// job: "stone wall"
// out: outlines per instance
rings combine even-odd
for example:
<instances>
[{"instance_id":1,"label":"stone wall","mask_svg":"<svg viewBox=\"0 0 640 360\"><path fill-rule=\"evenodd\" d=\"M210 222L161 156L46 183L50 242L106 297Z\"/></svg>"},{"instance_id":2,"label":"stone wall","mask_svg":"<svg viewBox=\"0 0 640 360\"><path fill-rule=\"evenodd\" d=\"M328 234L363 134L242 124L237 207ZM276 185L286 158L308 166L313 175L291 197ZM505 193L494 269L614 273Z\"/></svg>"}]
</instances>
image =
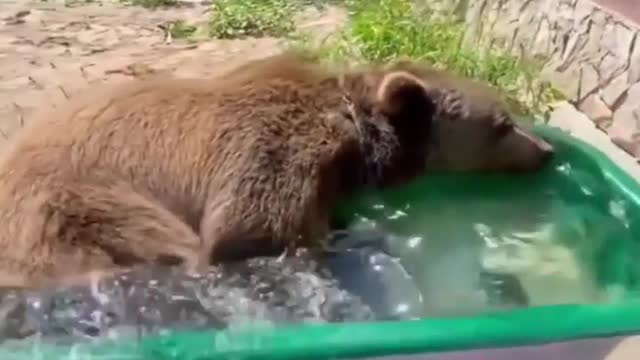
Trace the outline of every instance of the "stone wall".
<instances>
[{"instance_id":1,"label":"stone wall","mask_svg":"<svg viewBox=\"0 0 640 360\"><path fill-rule=\"evenodd\" d=\"M628 18L600 5L605 4L610 0L598 0L598 4L588 0L428 0L424 1L437 8L454 9L468 24L466 41L469 46L498 39L516 54L532 59L538 59L544 62L543 77L549 80L566 95L569 101L590 117L599 128L605 131L615 143L636 157L640 158L640 44L636 44L639 28L632 15ZM617 4L631 1L634 8L640 5L632 3L637 0L616 0Z\"/></svg>"}]
</instances>

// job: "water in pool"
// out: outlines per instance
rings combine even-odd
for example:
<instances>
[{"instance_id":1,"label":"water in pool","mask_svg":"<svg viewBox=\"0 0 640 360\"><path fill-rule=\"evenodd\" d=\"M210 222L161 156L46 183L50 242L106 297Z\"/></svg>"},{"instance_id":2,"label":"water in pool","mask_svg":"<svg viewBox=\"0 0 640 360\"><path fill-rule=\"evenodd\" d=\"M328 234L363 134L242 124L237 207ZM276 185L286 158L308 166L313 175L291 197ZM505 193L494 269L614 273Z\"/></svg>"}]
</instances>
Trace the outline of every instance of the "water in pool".
<instances>
[{"instance_id":1,"label":"water in pool","mask_svg":"<svg viewBox=\"0 0 640 360\"><path fill-rule=\"evenodd\" d=\"M609 195L604 183L585 170L572 168L570 163L557 162L552 167L535 176L508 177L498 175L476 176L432 175L404 189L381 195L372 195L361 199L349 224L351 233L360 233L359 239L378 239L375 244L397 259L411 277L420 296L419 305L413 300L413 315L420 317L469 315L491 309L556 304L613 302L624 296L629 274L625 264L637 258L629 230L628 207L623 200Z\"/></svg>"},{"instance_id":2,"label":"water in pool","mask_svg":"<svg viewBox=\"0 0 640 360\"><path fill-rule=\"evenodd\" d=\"M613 302L626 296L638 283L640 253L630 234L638 233L637 210L609 191L597 172L584 165L576 166L559 160L537 176L510 177L498 176L457 176L433 175L390 193L367 196L339 212L345 230L335 230L332 243L334 251L323 254L300 253L282 259L262 258L220 266L199 277L190 277L175 271L155 269L127 273L91 286L35 292L0 291L0 340L3 348L16 341L29 348L34 341L73 342L101 338L126 337L154 333L173 328L222 328L240 326L269 326L286 323L360 321L470 315L486 311L547 304Z\"/></svg>"}]
</instances>

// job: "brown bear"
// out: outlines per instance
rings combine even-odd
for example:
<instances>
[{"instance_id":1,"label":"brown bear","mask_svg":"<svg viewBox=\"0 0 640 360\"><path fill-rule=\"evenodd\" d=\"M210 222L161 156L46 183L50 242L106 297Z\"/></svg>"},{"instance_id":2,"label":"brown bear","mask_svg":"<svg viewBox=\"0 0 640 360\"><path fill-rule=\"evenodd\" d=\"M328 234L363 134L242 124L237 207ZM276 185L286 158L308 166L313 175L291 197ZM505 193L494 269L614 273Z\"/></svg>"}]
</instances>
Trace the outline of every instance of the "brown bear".
<instances>
[{"instance_id":1,"label":"brown bear","mask_svg":"<svg viewBox=\"0 0 640 360\"><path fill-rule=\"evenodd\" d=\"M431 86L442 90L457 89L456 95L439 97L436 106L436 115L432 125L432 135L429 140L433 141L428 153L428 168L430 172L441 171L498 171L525 172L535 170L544 164L553 154L553 147L543 139L537 137L515 122L500 94L493 87L478 81L456 75L452 72L439 69L424 63L401 59L388 66L389 71L406 71L418 77Z\"/></svg>"},{"instance_id":2,"label":"brown bear","mask_svg":"<svg viewBox=\"0 0 640 360\"><path fill-rule=\"evenodd\" d=\"M442 94L408 72L372 67L338 73L294 55L281 55L262 60L227 76L209 80L153 78L90 90L61 108L39 114L9 142L0 159L0 246L5 249L0 256L0 286L42 286L50 281L96 270L108 271L150 262L186 265L191 270L219 261L280 252L288 245L310 246L328 233L330 208L345 194L367 185L380 186L405 180L423 171L435 98Z\"/></svg>"},{"instance_id":3,"label":"brown bear","mask_svg":"<svg viewBox=\"0 0 640 360\"><path fill-rule=\"evenodd\" d=\"M551 146L515 127L498 102L476 102L469 89L441 82L421 65L407 62L334 71L298 54L286 53L247 63L218 78L205 80L152 78L93 90L58 110L41 114L13 138L0 159L0 243L6 250L0 256L0 286L42 286L51 280L96 270L112 270L148 262L183 263L192 270L220 261L281 252L287 246L312 246L328 233L330 208L347 194L369 185L382 187L401 183L429 170L477 170L536 169L549 157Z\"/></svg>"},{"instance_id":4,"label":"brown bear","mask_svg":"<svg viewBox=\"0 0 640 360\"><path fill-rule=\"evenodd\" d=\"M386 66L379 64L388 71L406 71L418 77L432 88L441 90L443 96L434 96L437 113L431 123L431 130L433 134L428 152L428 172L443 171L499 171L524 172L536 170L546 162L553 154L553 147L541 138L535 136L514 121L506 104L496 89L482 82L459 76L449 71L438 69L428 64L404 59L399 59ZM250 62L231 71L226 76L237 81L246 81L257 78L253 72L260 72L263 79L267 73L269 77L294 77L304 75L305 67L320 60L312 54L295 54L287 53L280 56L280 61L276 63L267 58ZM425 156L424 152L417 156Z\"/></svg>"}]
</instances>

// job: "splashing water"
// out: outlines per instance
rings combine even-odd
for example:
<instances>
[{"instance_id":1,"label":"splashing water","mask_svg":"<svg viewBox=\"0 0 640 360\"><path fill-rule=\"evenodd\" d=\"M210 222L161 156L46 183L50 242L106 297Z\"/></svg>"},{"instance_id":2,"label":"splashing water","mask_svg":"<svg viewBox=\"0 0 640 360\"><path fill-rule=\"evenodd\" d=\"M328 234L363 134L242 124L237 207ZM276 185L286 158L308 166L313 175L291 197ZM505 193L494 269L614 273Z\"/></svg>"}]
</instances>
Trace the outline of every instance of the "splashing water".
<instances>
[{"instance_id":1,"label":"splashing water","mask_svg":"<svg viewBox=\"0 0 640 360\"><path fill-rule=\"evenodd\" d=\"M113 338L120 337L128 338L161 332L167 329L194 329L251 326L270 326L277 324L313 322L360 321L373 319L372 311L356 297L337 286L327 269L322 268L315 259L302 252L281 261L270 258L258 258L243 262L222 265L201 276L188 276L175 270L154 267L123 273L113 278L105 279L94 285L27 293L8 290L0 295L0 339L24 339L53 342L76 342L101 337Z\"/></svg>"}]
</instances>

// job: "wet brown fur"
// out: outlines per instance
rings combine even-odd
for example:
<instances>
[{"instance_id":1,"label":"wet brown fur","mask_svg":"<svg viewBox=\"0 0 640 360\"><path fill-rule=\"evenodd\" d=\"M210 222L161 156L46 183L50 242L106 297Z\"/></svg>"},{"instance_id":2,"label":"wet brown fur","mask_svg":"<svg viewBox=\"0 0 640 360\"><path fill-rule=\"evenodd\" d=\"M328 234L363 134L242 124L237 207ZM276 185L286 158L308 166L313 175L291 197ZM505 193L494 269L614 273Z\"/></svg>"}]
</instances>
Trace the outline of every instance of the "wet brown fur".
<instances>
[{"instance_id":1,"label":"wet brown fur","mask_svg":"<svg viewBox=\"0 0 640 360\"><path fill-rule=\"evenodd\" d=\"M455 96L443 97L438 105L441 116L447 116L464 121L472 121L477 118L486 117L495 117L496 122L509 120L510 116L507 105L498 91L487 84L469 78L458 76L452 72L436 68L425 63L421 63L406 59L400 59L391 64L388 69L407 71L428 82L431 86L443 89L457 89Z\"/></svg>"},{"instance_id":2,"label":"wet brown fur","mask_svg":"<svg viewBox=\"0 0 640 360\"><path fill-rule=\"evenodd\" d=\"M483 82L459 76L449 71L438 69L428 64L402 59L387 66L387 70L404 71L411 73L432 87L439 89L442 96L435 97L436 114L432 126L430 139L432 143L428 154L429 160L428 167L430 171L492 171L527 172L535 171L545 164L553 153L553 147L543 139L536 136L524 126L515 121L506 102L496 89Z\"/></svg>"},{"instance_id":3,"label":"wet brown fur","mask_svg":"<svg viewBox=\"0 0 640 360\"><path fill-rule=\"evenodd\" d=\"M425 164L423 146L427 141L432 102L424 83L405 72L374 68L338 74L297 56L285 54L259 61L214 80L154 78L91 90L62 108L41 113L10 141L0 159L0 260L0 286L41 286L53 279L91 271L115 269L153 261L173 264L182 262L191 269L214 262L281 250L285 245L310 245L327 234L329 210L344 194L370 182L381 186L420 172Z\"/></svg>"}]
</instances>

